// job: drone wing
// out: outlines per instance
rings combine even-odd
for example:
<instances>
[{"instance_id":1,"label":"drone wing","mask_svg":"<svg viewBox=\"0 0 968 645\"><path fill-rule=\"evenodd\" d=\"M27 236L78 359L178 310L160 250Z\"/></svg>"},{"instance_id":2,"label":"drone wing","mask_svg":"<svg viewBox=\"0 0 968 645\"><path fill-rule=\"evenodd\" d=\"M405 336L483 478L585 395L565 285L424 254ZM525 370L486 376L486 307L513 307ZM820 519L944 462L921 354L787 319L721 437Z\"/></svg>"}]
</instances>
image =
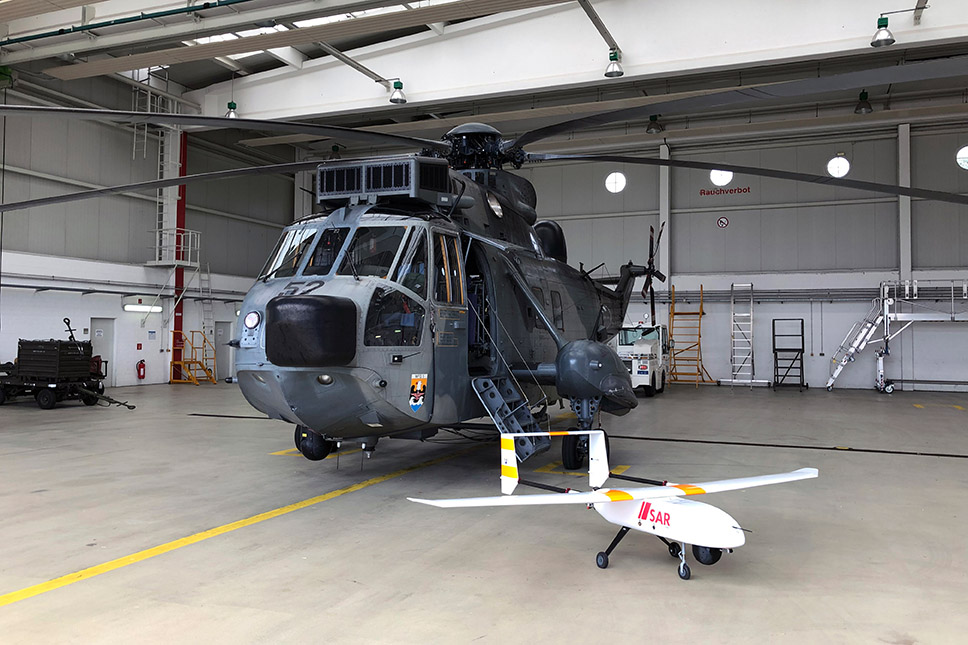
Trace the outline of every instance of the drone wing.
<instances>
[{"instance_id":1,"label":"drone wing","mask_svg":"<svg viewBox=\"0 0 968 645\"><path fill-rule=\"evenodd\" d=\"M574 504L590 504L652 499L658 499L721 492L777 484L818 477L818 470L814 468L803 468L792 472L689 484L668 484L664 486L624 490L614 489L601 489L596 491L580 493L575 492L516 496L512 495L488 497L430 500L414 498L407 498L411 501L444 508L516 506Z\"/></svg>"}]
</instances>

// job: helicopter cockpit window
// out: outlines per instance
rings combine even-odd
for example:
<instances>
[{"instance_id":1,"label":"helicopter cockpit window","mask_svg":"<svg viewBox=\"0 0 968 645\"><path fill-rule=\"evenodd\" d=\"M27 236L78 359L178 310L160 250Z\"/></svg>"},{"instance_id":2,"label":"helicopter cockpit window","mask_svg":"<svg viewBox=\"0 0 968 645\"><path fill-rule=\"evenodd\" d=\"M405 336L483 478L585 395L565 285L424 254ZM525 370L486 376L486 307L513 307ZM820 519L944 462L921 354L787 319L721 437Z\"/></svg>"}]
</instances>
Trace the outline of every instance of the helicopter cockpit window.
<instances>
[{"instance_id":1,"label":"helicopter cockpit window","mask_svg":"<svg viewBox=\"0 0 968 645\"><path fill-rule=\"evenodd\" d=\"M394 290L379 288L374 292L367 311L366 326L364 334L364 345L369 346L420 346L425 310L421 305L401 292Z\"/></svg>"},{"instance_id":2,"label":"helicopter cockpit window","mask_svg":"<svg viewBox=\"0 0 968 645\"><path fill-rule=\"evenodd\" d=\"M267 264L260 278L268 279L272 277L287 277L295 275L305 253L312 245L317 231L311 228L289 230L280 241L271 259Z\"/></svg>"},{"instance_id":3,"label":"helicopter cockpit window","mask_svg":"<svg viewBox=\"0 0 968 645\"><path fill-rule=\"evenodd\" d=\"M438 302L464 305L464 279L459 240L454 236L437 233L434 237L434 254L435 298Z\"/></svg>"},{"instance_id":4,"label":"helicopter cockpit window","mask_svg":"<svg viewBox=\"0 0 968 645\"><path fill-rule=\"evenodd\" d=\"M425 230L421 228L414 228L407 247L398 266L394 280L424 298L427 296L427 247Z\"/></svg>"},{"instance_id":5,"label":"helicopter cockpit window","mask_svg":"<svg viewBox=\"0 0 968 645\"><path fill-rule=\"evenodd\" d=\"M341 275L374 276L384 278L388 277L389 271L405 233L406 228L401 226L385 226L381 227L362 227L358 228L338 272Z\"/></svg>"},{"instance_id":6,"label":"helicopter cockpit window","mask_svg":"<svg viewBox=\"0 0 968 645\"><path fill-rule=\"evenodd\" d=\"M303 275L325 275L330 272L343 245L350 229L346 228L327 228L320 233L320 239L312 254Z\"/></svg>"}]
</instances>

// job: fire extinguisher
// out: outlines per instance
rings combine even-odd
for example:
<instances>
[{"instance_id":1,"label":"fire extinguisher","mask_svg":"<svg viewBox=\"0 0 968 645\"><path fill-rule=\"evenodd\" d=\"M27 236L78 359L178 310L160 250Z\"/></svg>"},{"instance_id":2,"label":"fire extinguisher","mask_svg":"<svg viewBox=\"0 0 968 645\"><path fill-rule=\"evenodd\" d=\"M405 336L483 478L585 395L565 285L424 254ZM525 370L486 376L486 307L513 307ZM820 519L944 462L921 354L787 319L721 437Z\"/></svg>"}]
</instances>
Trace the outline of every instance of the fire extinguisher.
<instances>
[{"instance_id":1,"label":"fire extinguisher","mask_svg":"<svg viewBox=\"0 0 968 645\"><path fill-rule=\"evenodd\" d=\"M136 364L137 372L137 376L139 380L144 380L146 377L146 367L145 360L141 360Z\"/></svg>"}]
</instances>

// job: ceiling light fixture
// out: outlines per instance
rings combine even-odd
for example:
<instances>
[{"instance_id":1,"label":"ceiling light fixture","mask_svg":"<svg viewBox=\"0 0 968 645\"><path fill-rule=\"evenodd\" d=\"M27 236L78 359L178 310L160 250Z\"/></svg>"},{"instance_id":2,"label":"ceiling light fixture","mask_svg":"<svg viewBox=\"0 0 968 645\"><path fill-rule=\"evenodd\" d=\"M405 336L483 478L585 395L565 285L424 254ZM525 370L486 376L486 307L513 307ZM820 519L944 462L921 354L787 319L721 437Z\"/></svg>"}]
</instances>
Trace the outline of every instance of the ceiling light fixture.
<instances>
[{"instance_id":1,"label":"ceiling light fixture","mask_svg":"<svg viewBox=\"0 0 968 645\"><path fill-rule=\"evenodd\" d=\"M239 117L237 113L237 104L233 101L229 101L227 104L228 111L223 115L227 118L235 119Z\"/></svg>"},{"instance_id":2,"label":"ceiling light fixture","mask_svg":"<svg viewBox=\"0 0 968 645\"><path fill-rule=\"evenodd\" d=\"M869 114L873 112L873 108L868 99L869 97L868 92L865 90L860 92L859 96L859 100L854 110L855 114Z\"/></svg>"},{"instance_id":3,"label":"ceiling light fixture","mask_svg":"<svg viewBox=\"0 0 968 645\"><path fill-rule=\"evenodd\" d=\"M914 12L914 25L920 24L921 15L924 10L931 6L926 4L926 0L918 0L917 5L913 8L901 10L885 12L881 13L877 21L877 29L870 43L871 46L877 48L890 46L896 42L892 33L888 28L888 15L903 13Z\"/></svg>"},{"instance_id":4,"label":"ceiling light fixture","mask_svg":"<svg viewBox=\"0 0 968 645\"><path fill-rule=\"evenodd\" d=\"M877 25L877 29L871 41L870 45L876 48L889 46L895 43L895 39L892 33L888 28L888 18L884 16L878 17Z\"/></svg>"},{"instance_id":5,"label":"ceiling light fixture","mask_svg":"<svg viewBox=\"0 0 968 645\"><path fill-rule=\"evenodd\" d=\"M646 129L646 134L658 134L664 131L664 127L657 121L658 115L651 115L649 119L649 123Z\"/></svg>"},{"instance_id":6,"label":"ceiling light fixture","mask_svg":"<svg viewBox=\"0 0 968 645\"><path fill-rule=\"evenodd\" d=\"M617 49L612 49L609 53L609 63L606 68L604 75L607 78L616 78L624 76L624 70L621 64L621 52Z\"/></svg>"},{"instance_id":7,"label":"ceiling light fixture","mask_svg":"<svg viewBox=\"0 0 968 645\"><path fill-rule=\"evenodd\" d=\"M392 83L393 90L389 98L389 101L394 104L407 104L407 97L403 90L403 82L398 79Z\"/></svg>"}]
</instances>

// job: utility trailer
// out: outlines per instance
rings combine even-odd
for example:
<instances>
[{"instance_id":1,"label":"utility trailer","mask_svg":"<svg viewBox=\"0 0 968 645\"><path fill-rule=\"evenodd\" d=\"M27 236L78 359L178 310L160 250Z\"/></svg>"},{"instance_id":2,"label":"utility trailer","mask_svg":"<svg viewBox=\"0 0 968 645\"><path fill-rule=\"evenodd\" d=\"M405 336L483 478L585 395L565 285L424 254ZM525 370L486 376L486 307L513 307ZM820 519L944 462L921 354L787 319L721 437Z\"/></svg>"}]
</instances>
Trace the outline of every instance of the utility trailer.
<instances>
[{"instance_id":1,"label":"utility trailer","mask_svg":"<svg viewBox=\"0 0 968 645\"><path fill-rule=\"evenodd\" d=\"M33 396L41 409L51 409L59 402L67 400L79 400L87 406L94 406L103 395L106 362L92 359L92 347L90 341L64 340L19 340L17 362L0 364L0 405L10 399L22 396Z\"/></svg>"}]
</instances>

